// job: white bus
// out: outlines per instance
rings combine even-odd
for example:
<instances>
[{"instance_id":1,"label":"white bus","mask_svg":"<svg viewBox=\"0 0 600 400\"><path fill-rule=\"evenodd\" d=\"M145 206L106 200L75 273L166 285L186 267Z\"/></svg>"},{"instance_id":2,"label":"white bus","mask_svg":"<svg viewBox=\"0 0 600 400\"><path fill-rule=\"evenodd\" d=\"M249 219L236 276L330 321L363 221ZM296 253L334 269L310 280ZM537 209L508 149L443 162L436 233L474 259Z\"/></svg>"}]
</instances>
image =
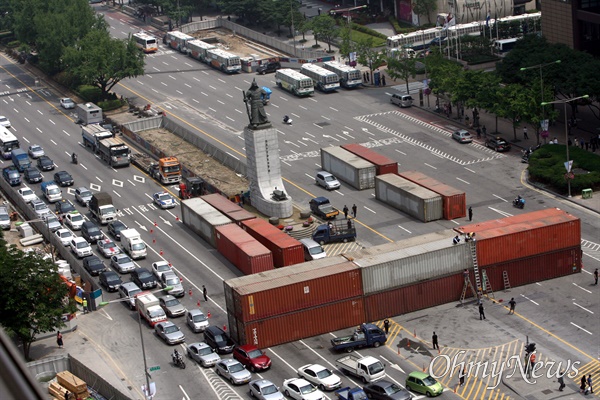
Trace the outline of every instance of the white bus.
<instances>
[{"instance_id":1,"label":"white bus","mask_svg":"<svg viewBox=\"0 0 600 400\"><path fill-rule=\"evenodd\" d=\"M165 40L170 47L183 53L187 53L187 42L195 38L179 31L172 31L166 33Z\"/></svg>"},{"instance_id":2,"label":"white bus","mask_svg":"<svg viewBox=\"0 0 600 400\"><path fill-rule=\"evenodd\" d=\"M149 53L156 52L158 49L157 41L156 37L147 34L143 32L132 34L137 46L145 53Z\"/></svg>"},{"instance_id":3,"label":"white bus","mask_svg":"<svg viewBox=\"0 0 600 400\"><path fill-rule=\"evenodd\" d=\"M517 38L511 38L507 39L502 39L494 41L494 49L496 53L503 54L508 52L513 49L519 39Z\"/></svg>"},{"instance_id":4,"label":"white bus","mask_svg":"<svg viewBox=\"0 0 600 400\"><path fill-rule=\"evenodd\" d=\"M275 74L276 84L280 87L298 96L308 96L314 94L314 85L313 80L297 71L290 69L278 69Z\"/></svg>"},{"instance_id":5,"label":"white bus","mask_svg":"<svg viewBox=\"0 0 600 400\"><path fill-rule=\"evenodd\" d=\"M333 72L327 70L314 64L307 63L302 65L300 72L305 75L313 79L315 87L320 90L324 92L328 92L337 90L340 86L339 82L339 78L337 74Z\"/></svg>"},{"instance_id":6,"label":"white bus","mask_svg":"<svg viewBox=\"0 0 600 400\"><path fill-rule=\"evenodd\" d=\"M214 49L215 47L214 45L207 43L197 39L186 42L187 43L189 55L193 58L203 62L207 62L207 50Z\"/></svg>"},{"instance_id":7,"label":"white bus","mask_svg":"<svg viewBox=\"0 0 600 400\"><path fill-rule=\"evenodd\" d=\"M20 148L20 143L16 136L10 132L6 127L0 126L0 148L2 152L3 159L11 159L12 155L11 153L13 149Z\"/></svg>"},{"instance_id":8,"label":"white bus","mask_svg":"<svg viewBox=\"0 0 600 400\"><path fill-rule=\"evenodd\" d=\"M361 71L351 66L334 61L328 61L323 64L323 68L335 73L338 75L341 86L348 88L353 88L362 85L362 75Z\"/></svg>"},{"instance_id":9,"label":"white bus","mask_svg":"<svg viewBox=\"0 0 600 400\"><path fill-rule=\"evenodd\" d=\"M241 71L241 64L240 57L231 53L225 51L221 49L215 48L206 51L207 63L215 68L219 69L224 72L231 74L232 73L237 73Z\"/></svg>"}]
</instances>

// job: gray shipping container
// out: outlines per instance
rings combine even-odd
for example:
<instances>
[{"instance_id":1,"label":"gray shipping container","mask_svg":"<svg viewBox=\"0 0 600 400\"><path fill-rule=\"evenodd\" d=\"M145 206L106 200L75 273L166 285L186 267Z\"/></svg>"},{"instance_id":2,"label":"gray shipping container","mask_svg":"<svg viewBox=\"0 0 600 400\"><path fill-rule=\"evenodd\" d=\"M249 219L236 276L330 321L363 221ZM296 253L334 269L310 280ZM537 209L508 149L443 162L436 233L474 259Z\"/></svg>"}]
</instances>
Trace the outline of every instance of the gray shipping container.
<instances>
[{"instance_id":1,"label":"gray shipping container","mask_svg":"<svg viewBox=\"0 0 600 400\"><path fill-rule=\"evenodd\" d=\"M321 148L321 165L324 170L334 175L339 179L349 184L353 187L359 190L369 189L375 187L376 166L354 154L338 146L334 147Z\"/></svg>"},{"instance_id":2,"label":"gray shipping container","mask_svg":"<svg viewBox=\"0 0 600 400\"><path fill-rule=\"evenodd\" d=\"M422 187L395 174L386 174L375 177L375 193L377 199L410 215L424 222L438 220L443 218L443 200L441 195Z\"/></svg>"},{"instance_id":3,"label":"gray shipping container","mask_svg":"<svg viewBox=\"0 0 600 400\"><path fill-rule=\"evenodd\" d=\"M202 199L198 198L193 198L181 201L182 213L182 222L214 247L216 247L215 232L216 227L229 224L231 220Z\"/></svg>"},{"instance_id":4,"label":"gray shipping container","mask_svg":"<svg viewBox=\"0 0 600 400\"><path fill-rule=\"evenodd\" d=\"M355 264L360 267L364 294L366 295L389 290L421 281L456 273L473 268L473 262L470 252L469 244L461 241L458 245L453 245L452 240L456 233L450 230L418 236L393 243L368 248L346 255L349 259L353 259Z\"/></svg>"}]
</instances>

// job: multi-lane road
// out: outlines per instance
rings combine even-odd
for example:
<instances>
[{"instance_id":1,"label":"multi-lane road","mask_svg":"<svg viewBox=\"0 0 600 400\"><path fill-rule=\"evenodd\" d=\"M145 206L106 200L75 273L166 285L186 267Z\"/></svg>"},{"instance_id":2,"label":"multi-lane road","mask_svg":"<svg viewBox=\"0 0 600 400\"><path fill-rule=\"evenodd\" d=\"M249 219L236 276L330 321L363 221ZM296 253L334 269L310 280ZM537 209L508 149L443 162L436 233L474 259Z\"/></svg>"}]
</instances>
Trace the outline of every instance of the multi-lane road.
<instances>
[{"instance_id":1,"label":"multi-lane road","mask_svg":"<svg viewBox=\"0 0 600 400\"><path fill-rule=\"evenodd\" d=\"M516 155L496 153L478 144L460 145L450 139L451 126L447 122L415 108L401 111L389 103L390 89L343 90L329 95L317 93L311 98L301 99L275 88L267 111L280 135L280 155L286 188L297 206L305 208L310 197L326 193L314 184L314 173L320 169L319 149L324 146L357 143L364 144L398 161L402 170L418 170L465 191L476 221L490 220L523 212L512 208L511 201L518 193L527 198L527 211L559 206L581 218L586 272L599 266L600 223L596 214L531 187L523 179L523 166ZM57 165L57 170L65 169L73 175L76 186L86 186L112 194L122 220L129 226L138 229L149 246L148 258L137 263L148 268L152 261L164 259L172 263L188 292L182 303L189 308L200 307L211 314L211 324L222 326L227 324L222 286L224 280L240 275L238 271L212 248L183 226L179 220L179 207L169 211L159 210L152 205L151 195L163 188L135 168L111 169L81 146L80 128L69 113L58 107L58 94L35 86L34 77L3 57L0 69L0 114L8 116L23 148L32 143L40 144ZM116 92L141 104L151 103L163 109L236 157L245 158L242 130L247 123L241 91L247 89L255 76L249 74L226 75L161 45L159 53L147 57L146 75L123 82ZM523 309L523 322L499 323L498 329L531 330L530 322L556 335L561 340L548 340L548 353L564 358L566 354L583 357L565 343L598 355L598 325L593 315L599 312L597 287L588 287L589 271L580 275L554 280L552 285L543 284ZM140 397L139 387L144 381L136 316L123 304L116 302L84 318L94 334L89 338L101 348L117 372L130 385L132 396ZM429 232L449 229L464 224L465 220L422 223L378 202L372 190L358 191L343 185L340 190L327 194L336 206L357 204L359 243L365 247ZM159 390L159 399L201 399L248 398L246 387L233 387L216 377L213 371L195 367L176 372L170 364L170 349L145 326L143 330L149 366L162 366L152 377ZM261 375L279 385L302 365L317 362L334 369L335 355L328 350L330 335L317 337L267 350L273 361L273 368ZM391 341L388 347L360 352L378 356L386 361L388 378L404 385L406 373L421 366L397 356L395 344ZM115 37L123 37L140 29L137 20L113 11L104 10ZM193 334L180 319L175 321L185 332L188 343L202 340L202 334ZM273 75L256 76L259 85L275 87ZM294 119L294 125L287 126L280 122L286 113ZM71 165L69 156L75 150L79 156L79 165ZM200 287L208 287L209 301L203 302ZM550 302L535 302L536 295L546 297ZM357 384L344 376L344 385ZM468 338L470 331L455 333ZM449 391L444 396L457 396ZM72 199L72 190L65 196ZM116 300L116 295L104 295Z\"/></svg>"}]
</instances>

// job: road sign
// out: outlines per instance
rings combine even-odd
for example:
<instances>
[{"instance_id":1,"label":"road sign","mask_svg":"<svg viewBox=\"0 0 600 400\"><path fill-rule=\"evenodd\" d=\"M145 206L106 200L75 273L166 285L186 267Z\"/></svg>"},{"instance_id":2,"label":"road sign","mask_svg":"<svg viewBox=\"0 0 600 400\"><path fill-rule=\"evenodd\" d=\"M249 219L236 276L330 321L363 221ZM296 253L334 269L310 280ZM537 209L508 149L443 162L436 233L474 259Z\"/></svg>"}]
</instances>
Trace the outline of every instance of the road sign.
<instances>
[{"instance_id":1,"label":"road sign","mask_svg":"<svg viewBox=\"0 0 600 400\"><path fill-rule=\"evenodd\" d=\"M571 170L573 162L572 160L565 162L564 165L567 171L567 172L571 172Z\"/></svg>"},{"instance_id":2,"label":"road sign","mask_svg":"<svg viewBox=\"0 0 600 400\"><path fill-rule=\"evenodd\" d=\"M149 372L157 371L160 370L160 366L156 365L158 366L153 366L148 368Z\"/></svg>"}]
</instances>

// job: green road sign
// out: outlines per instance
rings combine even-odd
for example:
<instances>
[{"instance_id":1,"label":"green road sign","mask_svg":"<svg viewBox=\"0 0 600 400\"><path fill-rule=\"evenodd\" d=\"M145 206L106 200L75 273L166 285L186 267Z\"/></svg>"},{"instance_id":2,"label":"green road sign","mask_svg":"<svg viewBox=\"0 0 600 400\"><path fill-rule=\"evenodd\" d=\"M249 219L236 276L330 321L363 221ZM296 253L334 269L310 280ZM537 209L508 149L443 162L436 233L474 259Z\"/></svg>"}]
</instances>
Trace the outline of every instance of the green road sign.
<instances>
[{"instance_id":1,"label":"green road sign","mask_svg":"<svg viewBox=\"0 0 600 400\"><path fill-rule=\"evenodd\" d=\"M151 372L160 370L160 366L156 365L158 366L153 366L148 369L150 373Z\"/></svg>"}]
</instances>

